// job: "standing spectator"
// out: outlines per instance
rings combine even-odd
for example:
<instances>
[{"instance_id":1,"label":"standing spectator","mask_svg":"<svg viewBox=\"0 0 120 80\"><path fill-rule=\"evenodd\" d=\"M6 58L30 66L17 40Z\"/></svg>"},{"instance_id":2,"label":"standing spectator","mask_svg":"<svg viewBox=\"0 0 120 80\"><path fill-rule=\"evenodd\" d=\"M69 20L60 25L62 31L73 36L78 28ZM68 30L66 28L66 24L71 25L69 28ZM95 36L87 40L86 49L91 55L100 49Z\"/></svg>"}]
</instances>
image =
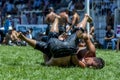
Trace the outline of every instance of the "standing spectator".
<instances>
[{"instance_id":1,"label":"standing spectator","mask_svg":"<svg viewBox=\"0 0 120 80\"><path fill-rule=\"evenodd\" d=\"M21 24L28 24L27 17L25 13L23 13L21 17Z\"/></svg>"},{"instance_id":2,"label":"standing spectator","mask_svg":"<svg viewBox=\"0 0 120 80\"><path fill-rule=\"evenodd\" d=\"M30 5L34 5L33 4L32 0L28 0L28 2L26 4L26 9L28 10L32 10L32 6Z\"/></svg>"},{"instance_id":3,"label":"standing spectator","mask_svg":"<svg viewBox=\"0 0 120 80\"><path fill-rule=\"evenodd\" d=\"M82 0L78 0L80 1L76 2L75 7L75 9L79 10L83 10L84 9L84 5Z\"/></svg>"},{"instance_id":4,"label":"standing spectator","mask_svg":"<svg viewBox=\"0 0 120 80\"><path fill-rule=\"evenodd\" d=\"M17 14L18 13L18 9L16 5L14 5L13 14Z\"/></svg>"},{"instance_id":5,"label":"standing spectator","mask_svg":"<svg viewBox=\"0 0 120 80\"><path fill-rule=\"evenodd\" d=\"M38 20L37 14L35 13L33 13L32 16L31 20L31 24L37 24Z\"/></svg>"},{"instance_id":6,"label":"standing spectator","mask_svg":"<svg viewBox=\"0 0 120 80\"><path fill-rule=\"evenodd\" d=\"M76 1L72 0L69 4L68 6L70 11L73 11L71 10L75 9L75 2Z\"/></svg>"},{"instance_id":7,"label":"standing spectator","mask_svg":"<svg viewBox=\"0 0 120 80\"><path fill-rule=\"evenodd\" d=\"M114 24L114 17L111 13L111 11L108 11L106 18L106 25L110 25L113 30L114 28L113 29Z\"/></svg>"},{"instance_id":8,"label":"standing spectator","mask_svg":"<svg viewBox=\"0 0 120 80\"><path fill-rule=\"evenodd\" d=\"M13 3L8 0L9 1L6 1L5 5L6 3L6 12L8 13L12 13L12 12L14 8L14 7Z\"/></svg>"},{"instance_id":9,"label":"standing spectator","mask_svg":"<svg viewBox=\"0 0 120 80\"><path fill-rule=\"evenodd\" d=\"M114 11L117 7L116 2L114 1L112 1L110 5L110 7L113 14L114 12Z\"/></svg>"},{"instance_id":10,"label":"standing spectator","mask_svg":"<svg viewBox=\"0 0 120 80\"><path fill-rule=\"evenodd\" d=\"M11 20L11 15L7 15L4 25L4 34L6 35L8 32L10 27L12 27L12 24L10 20Z\"/></svg>"},{"instance_id":11,"label":"standing spectator","mask_svg":"<svg viewBox=\"0 0 120 80\"><path fill-rule=\"evenodd\" d=\"M38 9L39 9L39 8L41 4L41 0L34 0L33 4L33 8Z\"/></svg>"},{"instance_id":12,"label":"standing spectator","mask_svg":"<svg viewBox=\"0 0 120 80\"><path fill-rule=\"evenodd\" d=\"M112 48L114 51L115 47L115 35L112 29L111 30L111 26L107 26L107 30L104 40L104 46L103 44L104 48L105 49L106 49L109 42L113 43L112 44Z\"/></svg>"},{"instance_id":13,"label":"standing spectator","mask_svg":"<svg viewBox=\"0 0 120 80\"><path fill-rule=\"evenodd\" d=\"M31 17L30 13L26 13L27 21L29 25L31 22Z\"/></svg>"}]
</instances>

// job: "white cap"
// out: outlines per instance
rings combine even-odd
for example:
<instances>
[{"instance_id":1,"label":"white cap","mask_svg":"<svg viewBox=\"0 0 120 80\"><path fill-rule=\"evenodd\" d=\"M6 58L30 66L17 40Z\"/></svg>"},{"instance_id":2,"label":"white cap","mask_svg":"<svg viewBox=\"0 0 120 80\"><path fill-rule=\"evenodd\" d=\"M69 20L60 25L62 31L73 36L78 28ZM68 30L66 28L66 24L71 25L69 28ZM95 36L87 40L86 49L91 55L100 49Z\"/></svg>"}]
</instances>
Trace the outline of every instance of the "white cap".
<instances>
[{"instance_id":1,"label":"white cap","mask_svg":"<svg viewBox=\"0 0 120 80\"><path fill-rule=\"evenodd\" d=\"M10 18L11 16L12 15L7 15L7 18Z\"/></svg>"}]
</instances>

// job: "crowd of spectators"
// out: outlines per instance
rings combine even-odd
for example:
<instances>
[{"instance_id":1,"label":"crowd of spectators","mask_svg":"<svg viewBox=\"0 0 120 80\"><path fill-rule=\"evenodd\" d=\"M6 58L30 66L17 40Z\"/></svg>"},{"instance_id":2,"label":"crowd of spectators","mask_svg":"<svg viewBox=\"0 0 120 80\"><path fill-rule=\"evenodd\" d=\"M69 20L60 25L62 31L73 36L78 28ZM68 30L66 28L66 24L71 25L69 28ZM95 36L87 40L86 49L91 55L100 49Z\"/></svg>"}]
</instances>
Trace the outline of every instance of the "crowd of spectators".
<instances>
[{"instance_id":1,"label":"crowd of spectators","mask_svg":"<svg viewBox=\"0 0 120 80\"><path fill-rule=\"evenodd\" d=\"M0 27L3 27L5 22L5 19L8 14L12 15L13 20L15 18L17 18L14 16L18 16L16 17L19 18L19 24L39 24L44 23L44 19L46 15L48 12L48 8L52 6L52 8L53 6L56 12L59 9L64 7L70 9L68 10L73 10L74 8L78 10L85 10L85 0L0 0ZM112 30L114 26L114 11L117 7L117 3L116 5L117 0L90 0L90 9L94 11L95 13L95 15L106 15L106 26L108 25L112 26ZM16 25L12 24L13 27Z\"/></svg>"},{"instance_id":2,"label":"crowd of spectators","mask_svg":"<svg viewBox=\"0 0 120 80\"><path fill-rule=\"evenodd\" d=\"M43 13L41 15L39 14L33 13L33 15L28 14L24 14L29 18L30 18L30 16L33 18L35 18L33 16L37 16L35 15L40 16L44 16L48 13L47 9L48 11L48 7L52 6L57 12L57 9L60 9L62 7L68 7L71 11L74 8L80 10L84 10L85 8L85 0L0 0L0 13L1 11L0 15L2 19L1 21L4 21L4 19L7 14L11 14L15 16L19 16L21 15L21 11L31 11L35 10L34 11L38 10L39 11L41 10ZM109 12L107 11L112 11L110 12L114 13L114 9L117 7L116 2L116 0L90 0L90 6L91 10L93 7L94 12L95 10L96 15L105 15ZM37 23L37 19L36 18L36 22L33 22L33 19L32 20L31 22L25 22L28 23L33 24L33 23ZM3 25L3 22L1 22L1 25ZM28 19L30 20L32 19L30 19Z\"/></svg>"},{"instance_id":3,"label":"crowd of spectators","mask_svg":"<svg viewBox=\"0 0 120 80\"><path fill-rule=\"evenodd\" d=\"M44 16L48 13L48 8L52 6L56 10L62 7L68 7L68 4L72 1L73 4L75 4L75 8L80 9L84 8L83 7L85 6L82 4L81 4L81 1L83 2L84 0L4 0L0 0L0 13L1 11L0 15L2 20L1 19L2 23L1 21L1 26L3 26L4 22L2 21L4 21L7 14L11 14L11 15L20 17L22 16L20 16L22 11L34 11L32 10L37 11L42 11L43 13L40 15ZM28 24L37 24L37 19L38 17L35 19L30 19L30 17L33 18L37 16L35 15L39 16L40 14L34 13L32 14L34 15L32 15L28 13L24 13L25 15L28 19L28 20L32 20L31 21L25 23ZM83 6L82 7L82 8L81 7L81 5Z\"/></svg>"},{"instance_id":4,"label":"crowd of spectators","mask_svg":"<svg viewBox=\"0 0 120 80\"><path fill-rule=\"evenodd\" d=\"M95 14L99 16L100 15L107 15L107 14L110 10L114 15L114 11L117 7L117 3L116 5L117 1L118 0L96 0L92 3L93 0L91 0L90 7L92 10L92 7L95 12Z\"/></svg>"}]
</instances>

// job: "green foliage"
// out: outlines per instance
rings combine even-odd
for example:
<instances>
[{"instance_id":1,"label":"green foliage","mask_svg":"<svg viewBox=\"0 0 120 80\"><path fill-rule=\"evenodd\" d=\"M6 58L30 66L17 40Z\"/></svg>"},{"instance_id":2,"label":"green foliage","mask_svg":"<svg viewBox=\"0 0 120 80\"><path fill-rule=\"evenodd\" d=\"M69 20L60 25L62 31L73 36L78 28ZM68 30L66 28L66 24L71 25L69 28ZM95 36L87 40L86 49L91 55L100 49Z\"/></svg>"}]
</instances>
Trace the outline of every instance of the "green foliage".
<instances>
[{"instance_id":1,"label":"green foliage","mask_svg":"<svg viewBox=\"0 0 120 80\"><path fill-rule=\"evenodd\" d=\"M0 80L120 80L120 60L120 52L115 53L117 52L110 50L97 50L97 55L98 57L102 57L105 60L106 64L104 68L99 70L96 70L87 68L83 69L79 67L68 67L64 68L60 67L51 67L45 66L41 64L43 61L42 54L40 51L34 50L34 49L30 47L6 46L0 46Z\"/></svg>"}]
</instances>

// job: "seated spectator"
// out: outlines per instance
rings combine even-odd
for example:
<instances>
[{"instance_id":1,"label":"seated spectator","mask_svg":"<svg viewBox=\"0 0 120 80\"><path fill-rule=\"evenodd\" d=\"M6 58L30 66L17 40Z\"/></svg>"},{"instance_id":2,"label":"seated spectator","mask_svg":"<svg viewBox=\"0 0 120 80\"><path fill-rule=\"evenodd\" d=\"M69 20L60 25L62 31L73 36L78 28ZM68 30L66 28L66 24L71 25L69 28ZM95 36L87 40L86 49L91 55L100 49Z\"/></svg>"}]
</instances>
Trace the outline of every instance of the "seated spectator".
<instances>
[{"instance_id":1,"label":"seated spectator","mask_svg":"<svg viewBox=\"0 0 120 80\"><path fill-rule=\"evenodd\" d=\"M113 43L112 44L112 48L114 51L115 47L115 41L116 41L114 32L113 31L111 28L112 27L108 25L107 28L106 34L104 40L104 46L103 44L104 48L105 49L106 49L109 42Z\"/></svg>"},{"instance_id":2,"label":"seated spectator","mask_svg":"<svg viewBox=\"0 0 120 80\"><path fill-rule=\"evenodd\" d=\"M30 39L32 39L32 31L30 30L29 29L26 33L26 37Z\"/></svg>"}]
</instances>

